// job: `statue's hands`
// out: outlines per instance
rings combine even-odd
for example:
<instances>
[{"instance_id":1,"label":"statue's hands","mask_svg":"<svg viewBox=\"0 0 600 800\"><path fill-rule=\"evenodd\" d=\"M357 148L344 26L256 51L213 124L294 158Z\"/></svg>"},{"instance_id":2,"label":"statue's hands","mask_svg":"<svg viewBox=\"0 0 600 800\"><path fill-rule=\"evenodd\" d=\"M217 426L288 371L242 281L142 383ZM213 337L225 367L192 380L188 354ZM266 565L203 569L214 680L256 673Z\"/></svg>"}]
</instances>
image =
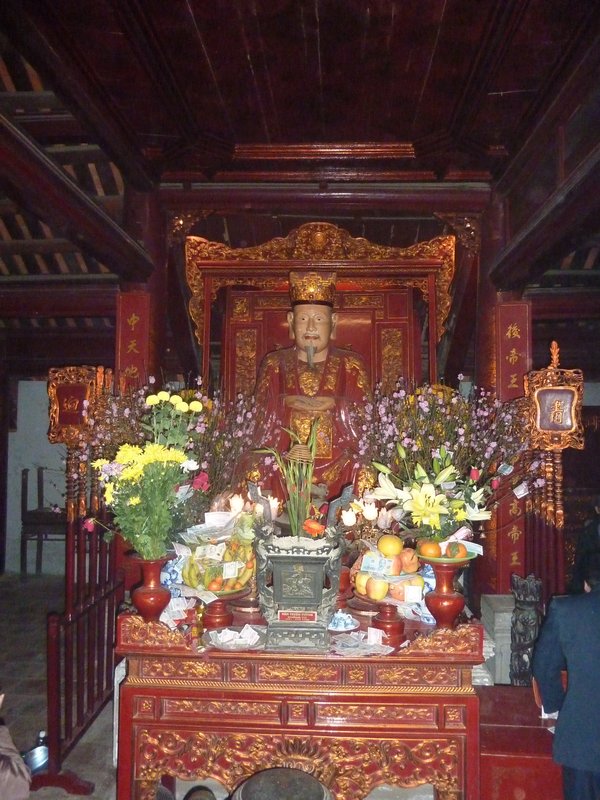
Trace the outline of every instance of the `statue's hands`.
<instances>
[{"instance_id":1,"label":"statue's hands","mask_svg":"<svg viewBox=\"0 0 600 800\"><path fill-rule=\"evenodd\" d=\"M316 414L325 412L335 407L335 399L332 397L310 397L299 395L291 395L285 397L285 405L294 410Z\"/></svg>"}]
</instances>

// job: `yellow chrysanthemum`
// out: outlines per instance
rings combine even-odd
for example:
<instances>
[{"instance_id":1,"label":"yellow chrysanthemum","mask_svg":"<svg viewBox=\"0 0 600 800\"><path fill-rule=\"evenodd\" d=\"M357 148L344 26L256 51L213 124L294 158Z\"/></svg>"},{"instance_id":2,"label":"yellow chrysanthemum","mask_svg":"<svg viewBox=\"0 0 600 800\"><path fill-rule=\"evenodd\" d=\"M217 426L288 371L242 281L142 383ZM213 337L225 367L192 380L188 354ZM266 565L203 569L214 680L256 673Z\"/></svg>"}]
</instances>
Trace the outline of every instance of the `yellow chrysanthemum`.
<instances>
[{"instance_id":1,"label":"yellow chrysanthemum","mask_svg":"<svg viewBox=\"0 0 600 800\"><path fill-rule=\"evenodd\" d=\"M100 469L104 466L110 463L107 459L103 458L99 458L101 459L97 459L91 463L92 468Z\"/></svg>"},{"instance_id":2,"label":"yellow chrysanthemum","mask_svg":"<svg viewBox=\"0 0 600 800\"><path fill-rule=\"evenodd\" d=\"M138 445L124 444L119 449L114 460L120 464L127 464L134 461L139 458L142 452L141 448Z\"/></svg>"},{"instance_id":3,"label":"yellow chrysanthemum","mask_svg":"<svg viewBox=\"0 0 600 800\"><path fill-rule=\"evenodd\" d=\"M139 462L143 465L158 462L166 462L183 463L187 457L183 451L173 448L169 448L157 443L150 443L145 446Z\"/></svg>"},{"instance_id":4,"label":"yellow chrysanthemum","mask_svg":"<svg viewBox=\"0 0 600 800\"><path fill-rule=\"evenodd\" d=\"M418 526L427 526L439 530L441 529L440 516L447 515L449 511L447 504L447 497L442 494L437 494L433 484L426 482L419 486L413 486L410 490L410 498L403 503L404 510L411 512L414 524Z\"/></svg>"},{"instance_id":5,"label":"yellow chrysanthemum","mask_svg":"<svg viewBox=\"0 0 600 800\"><path fill-rule=\"evenodd\" d=\"M175 406L175 410L181 413L187 413L189 410L189 406L187 402L183 401L181 401Z\"/></svg>"},{"instance_id":6,"label":"yellow chrysanthemum","mask_svg":"<svg viewBox=\"0 0 600 800\"><path fill-rule=\"evenodd\" d=\"M200 413L203 409L203 405L200 401L196 400L192 400L189 405L189 410L192 412L196 413Z\"/></svg>"},{"instance_id":7,"label":"yellow chrysanthemum","mask_svg":"<svg viewBox=\"0 0 600 800\"><path fill-rule=\"evenodd\" d=\"M177 394L173 394L169 399L169 401L172 405L176 406L179 404L183 402L183 400L181 396Z\"/></svg>"},{"instance_id":8,"label":"yellow chrysanthemum","mask_svg":"<svg viewBox=\"0 0 600 800\"><path fill-rule=\"evenodd\" d=\"M158 392L157 396L160 402L165 402L169 401L170 397L170 393L167 391L163 390Z\"/></svg>"},{"instance_id":9,"label":"yellow chrysanthemum","mask_svg":"<svg viewBox=\"0 0 600 800\"><path fill-rule=\"evenodd\" d=\"M134 496L129 499L128 504L129 506L133 506L140 505L141 503L141 498L138 496Z\"/></svg>"},{"instance_id":10,"label":"yellow chrysanthemum","mask_svg":"<svg viewBox=\"0 0 600 800\"><path fill-rule=\"evenodd\" d=\"M150 394L145 400L145 404L149 406L153 406L158 404L160 401L157 395L155 394Z\"/></svg>"},{"instance_id":11,"label":"yellow chrysanthemum","mask_svg":"<svg viewBox=\"0 0 600 800\"><path fill-rule=\"evenodd\" d=\"M109 505L112 503L114 495L114 484L111 482L109 482L104 485L104 495L106 503Z\"/></svg>"}]
</instances>

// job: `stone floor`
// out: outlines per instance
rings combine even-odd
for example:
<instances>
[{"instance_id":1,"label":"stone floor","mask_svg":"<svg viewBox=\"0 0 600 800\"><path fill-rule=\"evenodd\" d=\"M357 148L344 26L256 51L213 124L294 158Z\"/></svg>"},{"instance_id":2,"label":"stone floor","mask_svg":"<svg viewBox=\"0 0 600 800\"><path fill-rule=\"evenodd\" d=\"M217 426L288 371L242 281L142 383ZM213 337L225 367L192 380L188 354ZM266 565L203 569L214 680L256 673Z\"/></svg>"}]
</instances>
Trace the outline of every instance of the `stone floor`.
<instances>
[{"instance_id":1,"label":"stone floor","mask_svg":"<svg viewBox=\"0 0 600 800\"><path fill-rule=\"evenodd\" d=\"M63 610L63 578L55 576L29 576L25 582L21 582L18 575L7 573L0 576L0 693L5 692L4 706L1 713L19 750L24 751L32 747L38 732L46 728L46 617L49 612ZM115 769L113 763L113 708L111 702L104 709L62 765L80 777L95 784L95 789L89 800L115 800ZM416 789L405 790L389 787L379 787L370 794L368 800L427 800L433 797L432 786L423 786ZM67 800L70 796L62 789L45 787L31 794L32 800ZM211 782L202 783L212 788L218 800L225 800L227 794L223 788ZM178 782L176 800L182 799L193 784Z\"/></svg>"}]
</instances>

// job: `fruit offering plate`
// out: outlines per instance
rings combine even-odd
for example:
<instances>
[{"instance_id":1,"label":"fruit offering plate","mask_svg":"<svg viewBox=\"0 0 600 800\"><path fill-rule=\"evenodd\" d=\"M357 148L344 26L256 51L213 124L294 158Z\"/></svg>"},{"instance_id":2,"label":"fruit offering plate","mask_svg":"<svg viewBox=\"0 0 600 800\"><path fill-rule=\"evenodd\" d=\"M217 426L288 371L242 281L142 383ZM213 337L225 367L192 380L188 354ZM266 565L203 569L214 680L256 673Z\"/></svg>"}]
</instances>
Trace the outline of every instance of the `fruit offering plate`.
<instances>
[{"instance_id":1,"label":"fruit offering plate","mask_svg":"<svg viewBox=\"0 0 600 800\"><path fill-rule=\"evenodd\" d=\"M235 652L251 650L258 650L264 648L266 641L266 634L267 630L265 626L249 625L243 626L228 626L230 627L204 631L202 638L202 642L205 646L214 648L225 651ZM255 633L254 641L246 639L245 634L249 629Z\"/></svg>"},{"instance_id":2,"label":"fruit offering plate","mask_svg":"<svg viewBox=\"0 0 600 800\"><path fill-rule=\"evenodd\" d=\"M479 554L475 552L467 552L467 554L463 556L453 558L444 556L436 557L430 556L426 556L418 554L418 557L421 561L426 562L448 564L458 564L472 560L478 556Z\"/></svg>"}]
</instances>

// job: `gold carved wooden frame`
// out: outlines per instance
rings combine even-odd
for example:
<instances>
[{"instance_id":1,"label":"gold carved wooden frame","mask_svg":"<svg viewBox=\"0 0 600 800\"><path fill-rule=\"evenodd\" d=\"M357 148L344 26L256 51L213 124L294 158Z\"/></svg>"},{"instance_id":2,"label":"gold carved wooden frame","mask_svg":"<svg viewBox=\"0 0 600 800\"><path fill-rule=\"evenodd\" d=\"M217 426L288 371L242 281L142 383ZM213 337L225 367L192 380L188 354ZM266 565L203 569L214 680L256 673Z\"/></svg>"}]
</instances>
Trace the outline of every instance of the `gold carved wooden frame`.
<instances>
[{"instance_id":1,"label":"gold carved wooden frame","mask_svg":"<svg viewBox=\"0 0 600 800\"><path fill-rule=\"evenodd\" d=\"M455 273L455 236L440 237L405 248L387 247L374 244L363 238L352 238L348 231L329 223L315 222L306 224L294 230L285 238L277 238L257 247L235 248L198 237L187 237L185 243L186 279L192 295L189 308L203 356L202 373L206 376L208 368L211 304L216 298L218 290L225 286L245 285L267 290L287 290L289 271L303 269L336 271L338 281L359 291L393 289L405 287L418 289L429 306L430 380L436 381L435 346L443 335L451 304L450 287Z\"/></svg>"},{"instance_id":2,"label":"gold carved wooden frame","mask_svg":"<svg viewBox=\"0 0 600 800\"><path fill-rule=\"evenodd\" d=\"M569 448L584 449L584 436L581 412L583 393L583 375L581 370L567 370L559 368L559 349L556 342L551 343L551 364L545 369L531 372L525 376L525 394L528 410L528 420L530 432L530 448L538 450L557 451ZM549 410L549 403L555 411L555 416Z\"/></svg>"},{"instance_id":3,"label":"gold carved wooden frame","mask_svg":"<svg viewBox=\"0 0 600 800\"><path fill-rule=\"evenodd\" d=\"M48 440L53 443L63 443L71 447L78 445L88 424L87 420L96 395L98 372L96 367L86 366L70 366L61 368L50 368L49 373L48 385L49 407L49 423ZM69 405L69 408L61 408L61 403ZM74 421L76 415L79 421ZM65 411L67 415L65 422Z\"/></svg>"}]
</instances>

